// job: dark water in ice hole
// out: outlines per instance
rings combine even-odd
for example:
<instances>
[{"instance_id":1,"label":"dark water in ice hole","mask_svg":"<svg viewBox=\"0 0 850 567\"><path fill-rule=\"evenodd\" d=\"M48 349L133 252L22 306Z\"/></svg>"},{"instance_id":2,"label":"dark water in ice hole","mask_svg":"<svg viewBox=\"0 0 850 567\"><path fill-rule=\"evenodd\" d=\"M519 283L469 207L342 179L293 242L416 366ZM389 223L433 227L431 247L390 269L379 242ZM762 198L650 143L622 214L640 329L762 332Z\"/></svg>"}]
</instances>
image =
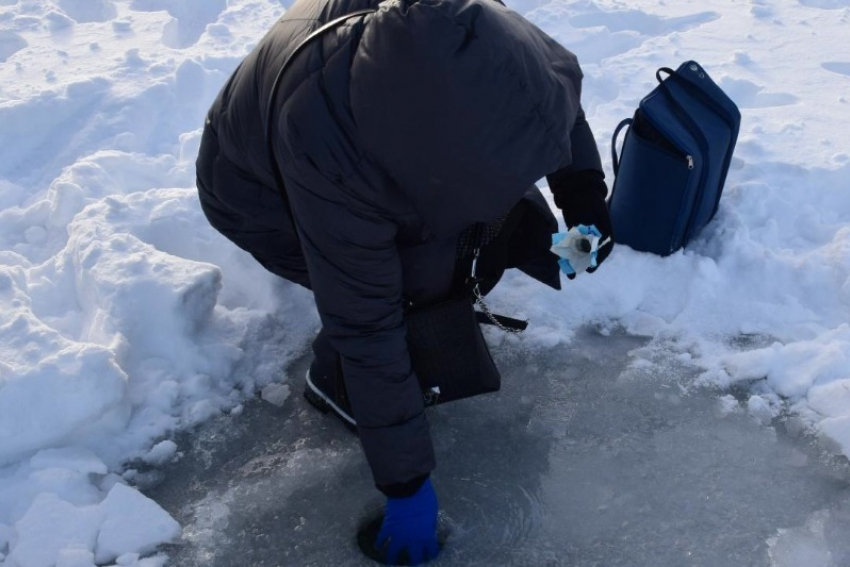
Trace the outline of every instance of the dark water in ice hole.
<instances>
[{"instance_id":1,"label":"dark water in ice hole","mask_svg":"<svg viewBox=\"0 0 850 567\"><path fill-rule=\"evenodd\" d=\"M438 461L434 479L450 541L435 565L596 566L764 566L783 567L850 566L850 475L845 459L826 456L809 438L789 435L780 418L770 426L759 425L744 411L722 415L716 391L698 390L685 393L677 385L691 380L693 370L669 367L663 372L628 369L632 351L645 343L629 336L602 336L586 329L569 346L542 353L520 353L516 347L494 352L504 376L502 392L428 410ZM189 567L372 565L358 551L353 538L357 524L382 505L355 437L332 417L315 411L301 396L306 355L289 368L291 394L281 408L262 401L247 404L242 415L222 417L177 440L185 457L164 469L162 482L146 491L184 525L184 541L167 549L171 564ZM782 528L794 528L769 547L768 542Z\"/></svg>"}]
</instances>

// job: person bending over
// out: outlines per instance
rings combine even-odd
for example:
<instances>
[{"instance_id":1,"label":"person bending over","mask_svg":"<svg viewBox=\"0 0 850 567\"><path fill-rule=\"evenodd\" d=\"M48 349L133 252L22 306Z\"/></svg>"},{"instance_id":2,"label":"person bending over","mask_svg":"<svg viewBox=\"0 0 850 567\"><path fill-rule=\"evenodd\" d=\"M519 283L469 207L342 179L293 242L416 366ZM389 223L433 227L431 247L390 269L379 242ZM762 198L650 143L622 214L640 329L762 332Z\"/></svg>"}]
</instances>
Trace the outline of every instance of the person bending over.
<instances>
[{"instance_id":1,"label":"person bending over","mask_svg":"<svg viewBox=\"0 0 850 567\"><path fill-rule=\"evenodd\" d=\"M548 286L560 289L558 258L549 251L558 223L534 182L546 176L567 226L595 225L605 238L612 233L605 200L607 191L598 150L581 106L581 69L574 55L521 16L493 0L296 0L228 79L207 115L197 162L197 183L201 205L209 223L274 274L313 290L322 327L313 343L314 356L304 392L316 403L325 404L357 431L376 486L387 498L384 518L375 545L384 563L423 562L438 555L436 527L438 500L429 476L436 465L420 387L410 361L403 318L405 305L437 302L456 293L471 262L470 233L483 225L479 271L488 292L506 268L517 268ZM283 63L309 34L337 18L364 9L370 10L326 31L301 48L275 86ZM273 163L277 164L286 198L282 198ZM611 252L611 243L599 250L599 263Z\"/></svg>"}]
</instances>

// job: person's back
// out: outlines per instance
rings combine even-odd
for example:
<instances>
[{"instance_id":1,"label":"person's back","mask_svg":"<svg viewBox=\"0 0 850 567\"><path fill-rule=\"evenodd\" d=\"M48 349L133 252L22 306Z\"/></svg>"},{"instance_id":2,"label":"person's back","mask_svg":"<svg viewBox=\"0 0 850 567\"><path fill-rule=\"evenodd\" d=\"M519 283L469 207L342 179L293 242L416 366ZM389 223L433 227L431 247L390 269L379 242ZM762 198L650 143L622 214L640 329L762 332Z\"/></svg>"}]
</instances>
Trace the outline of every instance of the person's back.
<instances>
[{"instance_id":1,"label":"person's back","mask_svg":"<svg viewBox=\"0 0 850 567\"><path fill-rule=\"evenodd\" d=\"M560 179L583 178L604 212L605 190L599 157L579 104L581 73L574 56L521 17L493 0L435 0L372 2L303 0L297 1L242 63L210 110L198 162L198 183L203 209L214 226L276 274L313 289L323 326L307 386L356 426L377 487L393 501L427 500L429 513L437 511L429 476L435 464L420 388L407 351L403 307L408 302L429 303L451 294L459 261L458 237L474 223L500 224L508 217L511 234L503 233L501 269L516 266L553 287L559 287L557 259L547 250L558 224L533 182L558 170ZM292 60L270 105L271 89L285 60L305 37L329 20L371 6L378 11L351 19L317 38ZM273 175L272 160L278 162L285 186L284 200ZM405 538L385 523L383 533L399 545ZM394 517L404 527L397 510L388 506L387 523ZM270 134L275 156L268 155L266 134ZM435 554L432 529L427 549Z\"/></svg>"}]
</instances>

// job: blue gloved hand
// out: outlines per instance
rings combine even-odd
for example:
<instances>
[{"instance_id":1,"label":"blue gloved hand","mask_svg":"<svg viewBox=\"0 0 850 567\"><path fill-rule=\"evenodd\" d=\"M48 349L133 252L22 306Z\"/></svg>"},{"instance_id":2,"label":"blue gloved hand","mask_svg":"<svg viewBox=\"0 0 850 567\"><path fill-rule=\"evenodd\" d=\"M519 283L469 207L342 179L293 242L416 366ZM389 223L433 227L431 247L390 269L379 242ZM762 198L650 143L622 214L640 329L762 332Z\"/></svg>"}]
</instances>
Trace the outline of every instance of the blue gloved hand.
<instances>
[{"instance_id":1,"label":"blue gloved hand","mask_svg":"<svg viewBox=\"0 0 850 567\"><path fill-rule=\"evenodd\" d=\"M550 250L559 257L558 263L562 271L572 280L578 272L590 271L598 266L598 259L599 251L607 244L607 240L602 240L602 235L595 225L588 226L579 224L566 233L556 233L552 235L552 246Z\"/></svg>"},{"instance_id":2,"label":"blue gloved hand","mask_svg":"<svg viewBox=\"0 0 850 567\"><path fill-rule=\"evenodd\" d=\"M404 498L387 498L384 518L374 546L384 552L384 560L388 565L407 564L416 565L435 558L439 552L439 546L437 538L437 524L438 502L429 477L414 495Z\"/></svg>"},{"instance_id":3,"label":"blue gloved hand","mask_svg":"<svg viewBox=\"0 0 850 567\"><path fill-rule=\"evenodd\" d=\"M581 225L594 226L605 244L599 247L594 259L595 263L586 270L590 274L610 255L614 245L614 235L610 216L606 200L608 190L602 171L592 170L584 170L576 172L567 171L566 168L547 176L557 207L562 210L564 220L568 229ZM575 272L571 275L565 271L570 279L575 278Z\"/></svg>"}]
</instances>

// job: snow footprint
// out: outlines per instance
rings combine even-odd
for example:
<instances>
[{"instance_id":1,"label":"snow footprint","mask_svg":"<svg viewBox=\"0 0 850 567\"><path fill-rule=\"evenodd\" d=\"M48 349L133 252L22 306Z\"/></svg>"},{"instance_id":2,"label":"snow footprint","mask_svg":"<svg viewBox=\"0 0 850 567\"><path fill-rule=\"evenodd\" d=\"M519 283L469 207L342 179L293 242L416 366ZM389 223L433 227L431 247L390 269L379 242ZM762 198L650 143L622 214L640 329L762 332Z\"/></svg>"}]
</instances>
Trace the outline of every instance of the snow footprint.
<instances>
[{"instance_id":1,"label":"snow footprint","mask_svg":"<svg viewBox=\"0 0 850 567\"><path fill-rule=\"evenodd\" d=\"M779 93L763 92L764 87L752 82L748 80L736 79L725 77L720 82L721 87L735 102L740 108L760 108L789 105L797 102L798 98L790 93Z\"/></svg>"},{"instance_id":2,"label":"snow footprint","mask_svg":"<svg viewBox=\"0 0 850 567\"><path fill-rule=\"evenodd\" d=\"M78 23L101 22L105 22L114 19L117 15L117 10L112 0L59 0L58 5L63 10L66 15Z\"/></svg>"},{"instance_id":3,"label":"snow footprint","mask_svg":"<svg viewBox=\"0 0 850 567\"><path fill-rule=\"evenodd\" d=\"M593 3L585 3L573 4L568 7L576 13L565 12L559 3L554 2L530 12L528 17L539 26L552 29L564 28L564 20L568 21L567 31L571 27L577 29L579 33L571 33L569 40L570 49L576 52L583 63L600 63L603 59L626 53L638 47L650 38L690 30L720 17L719 13L708 11L697 12L679 17L665 17L634 9L610 11L602 10Z\"/></svg>"},{"instance_id":4,"label":"snow footprint","mask_svg":"<svg viewBox=\"0 0 850 567\"><path fill-rule=\"evenodd\" d=\"M626 10L614 12L608 12L601 10L594 5L593 10L570 18L570 22L576 27L580 28L593 27L604 27L613 32L632 31L644 36L655 36L668 35L675 32L683 32L708 22L715 20L721 16L717 13L708 11L695 13L678 17L664 17L644 12L640 10Z\"/></svg>"},{"instance_id":5,"label":"snow footprint","mask_svg":"<svg viewBox=\"0 0 850 567\"><path fill-rule=\"evenodd\" d=\"M750 12L754 17L759 18L769 18L773 16L774 12L773 8L771 4L765 0L753 0L751 7Z\"/></svg>"},{"instance_id":6,"label":"snow footprint","mask_svg":"<svg viewBox=\"0 0 850 567\"><path fill-rule=\"evenodd\" d=\"M821 65L823 68L829 71L840 74L850 76L850 62L823 62Z\"/></svg>"},{"instance_id":7,"label":"snow footprint","mask_svg":"<svg viewBox=\"0 0 850 567\"><path fill-rule=\"evenodd\" d=\"M850 7L850 0L800 0L800 4L809 7L824 9L839 9L847 7Z\"/></svg>"},{"instance_id":8,"label":"snow footprint","mask_svg":"<svg viewBox=\"0 0 850 567\"><path fill-rule=\"evenodd\" d=\"M6 62L13 54L27 47L28 43L23 37L16 33L8 30L2 30L0 33L0 63Z\"/></svg>"},{"instance_id":9,"label":"snow footprint","mask_svg":"<svg viewBox=\"0 0 850 567\"><path fill-rule=\"evenodd\" d=\"M164 45L176 49L183 49L196 44L208 25L217 22L220 15L227 7L226 0L206 0L199 2L192 0L132 0L131 9L139 11L155 11L166 10L174 19L165 26L162 41Z\"/></svg>"}]
</instances>

